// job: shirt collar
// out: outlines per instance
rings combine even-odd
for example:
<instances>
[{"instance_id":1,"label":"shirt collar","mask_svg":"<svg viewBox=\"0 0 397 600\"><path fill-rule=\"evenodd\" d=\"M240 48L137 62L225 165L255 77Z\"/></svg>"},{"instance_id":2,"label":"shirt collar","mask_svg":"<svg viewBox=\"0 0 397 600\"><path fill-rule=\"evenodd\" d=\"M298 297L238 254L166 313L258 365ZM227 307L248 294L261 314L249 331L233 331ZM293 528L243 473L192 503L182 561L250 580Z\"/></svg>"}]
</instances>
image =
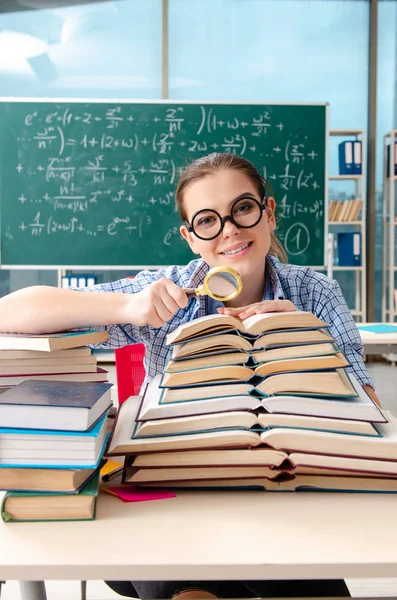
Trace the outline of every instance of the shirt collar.
<instances>
[{"instance_id":1,"label":"shirt collar","mask_svg":"<svg viewBox=\"0 0 397 600\"><path fill-rule=\"evenodd\" d=\"M266 258L266 276L270 279L272 287L273 295L274 300L284 300L285 296L280 280L277 273L276 266L277 260L275 257L267 255Z\"/></svg>"}]
</instances>

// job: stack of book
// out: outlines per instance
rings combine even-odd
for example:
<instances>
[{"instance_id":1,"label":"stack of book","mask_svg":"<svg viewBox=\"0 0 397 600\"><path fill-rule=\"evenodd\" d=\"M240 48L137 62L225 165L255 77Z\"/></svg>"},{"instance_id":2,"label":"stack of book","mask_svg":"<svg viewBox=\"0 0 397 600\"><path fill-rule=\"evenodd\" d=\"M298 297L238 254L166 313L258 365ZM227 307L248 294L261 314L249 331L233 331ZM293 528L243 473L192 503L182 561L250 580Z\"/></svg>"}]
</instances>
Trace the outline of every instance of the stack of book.
<instances>
[{"instance_id":1,"label":"stack of book","mask_svg":"<svg viewBox=\"0 0 397 600\"><path fill-rule=\"evenodd\" d=\"M70 382L29 380L11 388L0 395L0 489L7 491L0 500L2 519L7 522L41 520L83 520L95 518L96 501L98 493L99 469L108 437L107 414L112 405L110 394L111 383Z\"/></svg>"},{"instance_id":2,"label":"stack of book","mask_svg":"<svg viewBox=\"0 0 397 600\"><path fill-rule=\"evenodd\" d=\"M329 203L329 222L353 222L358 221L363 202L360 200L346 200L342 202L338 200L334 200Z\"/></svg>"},{"instance_id":3,"label":"stack of book","mask_svg":"<svg viewBox=\"0 0 397 600\"><path fill-rule=\"evenodd\" d=\"M108 340L108 333L104 331L79 331L81 332L50 334L51 335L0 334L0 393L6 389L29 379L42 380L85 381L107 381L107 371L98 367L96 357L86 345L99 343Z\"/></svg>"},{"instance_id":4,"label":"stack of book","mask_svg":"<svg viewBox=\"0 0 397 600\"><path fill-rule=\"evenodd\" d=\"M167 337L170 351L164 374L150 381L142 398L131 397L120 406L106 452L108 456L126 456L122 482L144 486L227 488L261 488L267 490L335 490L397 492L397 431L392 417L384 413L369 397L347 369L349 364L327 331L328 325L309 312L255 314L244 321L227 315L212 315L183 324Z\"/></svg>"}]
</instances>

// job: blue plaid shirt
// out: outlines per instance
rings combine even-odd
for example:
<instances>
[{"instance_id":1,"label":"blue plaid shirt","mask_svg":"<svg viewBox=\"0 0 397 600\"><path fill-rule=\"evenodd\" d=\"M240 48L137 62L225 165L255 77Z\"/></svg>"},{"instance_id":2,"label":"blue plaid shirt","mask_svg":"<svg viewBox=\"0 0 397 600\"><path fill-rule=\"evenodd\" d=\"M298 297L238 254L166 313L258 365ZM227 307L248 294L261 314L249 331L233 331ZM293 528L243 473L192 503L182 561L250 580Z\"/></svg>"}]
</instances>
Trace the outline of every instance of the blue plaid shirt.
<instances>
[{"instance_id":1,"label":"blue plaid shirt","mask_svg":"<svg viewBox=\"0 0 397 600\"><path fill-rule=\"evenodd\" d=\"M319 318L331 325L329 331L351 365L348 370L352 372L362 385L368 384L374 387L373 382L369 376L362 359L363 347L359 332L349 310L338 283L317 272L311 268L282 263L272 256L268 256L266 262L266 274L271 285L273 299L289 299L297 309L314 313ZM106 343L98 344L95 348L110 349L122 347L129 344L143 342L146 347L145 363L146 379L144 384L158 374L163 373L168 351L166 344L166 336L181 324L212 313L207 296L191 297L186 308L180 310L167 322L160 329L149 326L137 326L130 323L94 327L90 329L107 329L110 338ZM209 267L201 258L183 267L175 266L165 267L156 271L142 271L134 278L125 278L117 281L85 288L72 288L83 292L107 292L138 293L148 285L161 278L167 278L182 287L197 287L202 284Z\"/></svg>"}]
</instances>

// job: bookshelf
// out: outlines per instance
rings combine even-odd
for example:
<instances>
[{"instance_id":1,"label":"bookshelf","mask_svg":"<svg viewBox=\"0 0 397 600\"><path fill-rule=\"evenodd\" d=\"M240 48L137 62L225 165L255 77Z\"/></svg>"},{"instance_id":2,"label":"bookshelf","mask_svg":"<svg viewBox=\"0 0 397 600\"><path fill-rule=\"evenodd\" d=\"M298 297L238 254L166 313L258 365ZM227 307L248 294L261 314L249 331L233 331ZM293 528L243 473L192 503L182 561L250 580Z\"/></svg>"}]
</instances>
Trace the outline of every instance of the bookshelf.
<instances>
[{"instance_id":1,"label":"bookshelf","mask_svg":"<svg viewBox=\"0 0 397 600\"><path fill-rule=\"evenodd\" d=\"M393 130L384 136L383 182L382 235L382 318L383 322L395 322L397 315L397 296L396 273L397 269L395 252L397 219L395 195L397 176L392 165L396 165L397 161L396 147L397 139L397 130ZM390 147L390 169L388 169L387 161L388 147Z\"/></svg>"},{"instance_id":2,"label":"bookshelf","mask_svg":"<svg viewBox=\"0 0 397 600\"><path fill-rule=\"evenodd\" d=\"M328 134L333 137L340 137L342 141L361 141L361 174L338 175L333 173L328 176L328 184L332 181L352 181L354 188L354 199L342 200L330 200L328 208L328 232L332 235L334 247L337 256L337 247L338 233L349 232L356 232L361 234L361 266L341 266L335 263L332 267L332 271L339 272L350 272L354 278L355 289L354 300L354 306L349 307L356 320L361 322L366 320L366 192L366 149L365 132L361 129L331 129Z\"/></svg>"}]
</instances>

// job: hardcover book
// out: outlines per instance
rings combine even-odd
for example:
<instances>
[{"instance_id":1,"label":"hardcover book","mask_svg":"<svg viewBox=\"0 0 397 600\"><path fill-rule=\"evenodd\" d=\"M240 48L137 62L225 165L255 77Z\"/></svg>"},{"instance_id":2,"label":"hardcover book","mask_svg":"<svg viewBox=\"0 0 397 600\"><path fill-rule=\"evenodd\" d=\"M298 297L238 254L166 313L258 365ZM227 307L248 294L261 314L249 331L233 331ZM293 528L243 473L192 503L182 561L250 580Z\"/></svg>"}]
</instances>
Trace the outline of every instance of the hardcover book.
<instances>
[{"instance_id":1,"label":"hardcover book","mask_svg":"<svg viewBox=\"0 0 397 600\"><path fill-rule=\"evenodd\" d=\"M2 465L13 466L53 466L58 465L91 466L96 464L103 451L103 447L108 433L107 417L105 413L89 431L65 431L7 428L0 428L0 472Z\"/></svg>"},{"instance_id":2,"label":"hardcover book","mask_svg":"<svg viewBox=\"0 0 397 600\"><path fill-rule=\"evenodd\" d=\"M83 373L67 372L69 373L50 373L14 375L0 375L0 390L4 387L13 387L28 380L43 381L69 381L84 382L82 381L91 382L107 382L108 371L98 367L95 372Z\"/></svg>"},{"instance_id":3,"label":"hardcover book","mask_svg":"<svg viewBox=\"0 0 397 600\"><path fill-rule=\"evenodd\" d=\"M110 393L111 383L84 383L76 382L28 380L0 394L0 427L35 429L48 429L85 431L91 427L105 411L109 409L112 404Z\"/></svg>"},{"instance_id":4,"label":"hardcover book","mask_svg":"<svg viewBox=\"0 0 397 600\"><path fill-rule=\"evenodd\" d=\"M89 330L85 331L65 332L41 335L31 334L18 334L12 333L4 334L0 334L0 349L5 350L35 350L48 352L100 343L107 341L109 337L107 331Z\"/></svg>"},{"instance_id":5,"label":"hardcover book","mask_svg":"<svg viewBox=\"0 0 397 600\"><path fill-rule=\"evenodd\" d=\"M95 519L96 505L99 488L99 474L88 482L86 486L82 488L78 494L67 494L47 492L42 493L34 492L21 492L17 491L7 492L2 499L1 508L1 514L3 521L8 523L26 521L53 521L90 520Z\"/></svg>"}]
</instances>

